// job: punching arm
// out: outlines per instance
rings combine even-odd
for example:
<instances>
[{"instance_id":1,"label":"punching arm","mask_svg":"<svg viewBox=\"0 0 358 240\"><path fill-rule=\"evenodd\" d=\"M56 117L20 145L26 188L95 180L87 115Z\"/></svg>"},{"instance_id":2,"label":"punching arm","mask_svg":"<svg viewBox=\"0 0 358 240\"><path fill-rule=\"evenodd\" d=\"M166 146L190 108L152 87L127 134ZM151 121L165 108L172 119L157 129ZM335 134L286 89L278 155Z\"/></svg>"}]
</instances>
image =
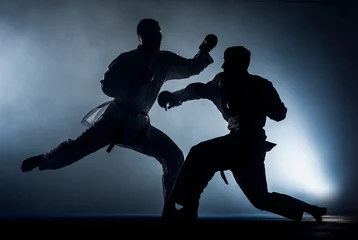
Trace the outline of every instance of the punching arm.
<instances>
[{"instance_id":1,"label":"punching arm","mask_svg":"<svg viewBox=\"0 0 358 240\"><path fill-rule=\"evenodd\" d=\"M193 100L204 99L211 99L214 92L213 84L211 82L205 83L207 84L196 82L198 83L193 83L188 85L186 88L173 92L173 98L176 102L180 102L180 103Z\"/></svg>"},{"instance_id":2,"label":"punching arm","mask_svg":"<svg viewBox=\"0 0 358 240\"><path fill-rule=\"evenodd\" d=\"M217 90L215 87L213 80L205 84L203 83L198 83L200 82L190 84L185 88L174 92L164 91L159 94L158 99L158 104L162 107L166 109L168 108L169 109L180 105L184 102L193 100L204 99L209 99L209 100L213 99L214 95L216 94Z\"/></svg>"},{"instance_id":3,"label":"punching arm","mask_svg":"<svg viewBox=\"0 0 358 240\"><path fill-rule=\"evenodd\" d=\"M167 73L166 80L179 79L186 79L192 76L200 74L207 67L214 62L213 58L209 54L212 49L216 46L217 42L217 37L212 34L208 34L202 43L199 47L198 53L192 58L185 58L178 55L172 52L166 51L162 51L161 55L162 59L161 58L163 65L167 68Z\"/></svg>"}]
</instances>

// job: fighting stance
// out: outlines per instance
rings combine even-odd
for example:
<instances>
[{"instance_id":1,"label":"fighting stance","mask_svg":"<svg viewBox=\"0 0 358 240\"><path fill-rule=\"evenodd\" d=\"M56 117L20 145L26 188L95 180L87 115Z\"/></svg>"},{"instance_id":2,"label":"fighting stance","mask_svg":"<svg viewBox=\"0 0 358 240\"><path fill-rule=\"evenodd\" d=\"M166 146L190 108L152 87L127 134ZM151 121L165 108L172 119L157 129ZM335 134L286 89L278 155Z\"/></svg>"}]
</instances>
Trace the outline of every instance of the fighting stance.
<instances>
[{"instance_id":1,"label":"fighting stance","mask_svg":"<svg viewBox=\"0 0 358 240\"><path fill-rule=\"evenodd\" d=\"M172 52L160 50L162 35L159 23L153 19L142 19L137 26L137 34L140 43L136 49L121 54L111 62L101 81L102 92L114 99L104 103L92 110L80 122L89 128L74 140L70 139L61 143L53 149L43 154L29 158L23 161L21 168L24 172L30 171L36 168L40 170L59 169L74 163L106 146L108 153L116 145L134 150L157 159L163 167L163 174L162 181L165 201L166 200L184 160L183 153L175 143L164 133L150 124L148 114L164 82L173 79L185 79L198 74L214 61L208 53L217 45L217 37L212 34L207 35L199 47L198 53L191 59L181 57ZM175 210L175 205L165 204L162 215Z\"/></svg>"},{"instance_id":2,"label":"fighting stance","mask_svg":"<svg viewBox=\"0 0 358 240\"><path fill-rule=\"evenodd\" d=\"M222 67L224 71L216 75L213 80L206 83L191 83L186 88L171 93L167 91L161 92L158 97L158 102L161 107L170 108L181 105L185 101L200 99L207 99L212 101L221 113L223 117L228 123L230 134L199 143L191 148L177 179L169 200L183 206L172 217L178 220L196 220L198 216L198 209L200 196L209 182L217 171L231 170L236 181L250 201L256 208L274 213L296 221L301 221L304 212L311 214L317 221L321 221L327 209L314 206L284 194L268 192L264 164L266 152L270 151L276 144L266 141L266 136L264 128L267 117L275 121L281 121L285 119L287 110L279 95L271 82L259 76L248 73L251 55L250 51L241 46L227 48L224 54L224 63Z\"/></svg>"}]
</instances>

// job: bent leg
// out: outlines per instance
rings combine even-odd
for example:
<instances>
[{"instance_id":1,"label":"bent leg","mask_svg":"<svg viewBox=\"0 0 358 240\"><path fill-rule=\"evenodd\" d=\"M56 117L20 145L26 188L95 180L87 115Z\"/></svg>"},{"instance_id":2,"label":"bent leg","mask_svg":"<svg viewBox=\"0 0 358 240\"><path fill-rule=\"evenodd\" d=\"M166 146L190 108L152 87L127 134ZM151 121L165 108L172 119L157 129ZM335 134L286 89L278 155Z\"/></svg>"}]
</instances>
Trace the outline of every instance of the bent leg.
<instances>
[{"instance_id":1,"label":"bent leg","mask_svg":"<svg viewBox=\"0 0 358 240\"><path fill-rule=\"evenodd\" d=\"M292 220L298 221L302 220L303 213L308 210L312 206L303 201L284 194L274 192L269 194L266 180L265 167L264 162L259 160L251 159L253 161L244 166L239 166L231 170L236 181L243 191L251 203L257 208L261 210L265 210L274 213Z\"/></svg>"},{"instance_id":2,"label":"bent leg","mask_svg":"<svg viewBox=\"0 0 358 240\"><path fill-rule=\"evenodd\" d=\"M184 156L182 151L170 137L160 130L155 127L151 125L148 131L148 136L147 140L144 145L137 147L125 146L125 147L155 158L163 167L163 173L162 177L163 191L164 198L167 199L168 196L172 189L177 176L184 162Z\"/></svg>"},{"instance_id":3,"label":"bent leg","mask_svg":"<svg viewBox=\"0 0 358 240\"><path fill-rule=\"evenodd\" d=\"M61 143L51 150L41 156L41 160L37 163L39 170L59 169L70 165L80 160L86 156L93 153L109 144L113 136L114 129L118 128L118 110L115 105L112 104L107 110L103 117L92 126L87 129L80 136L74 140L70 139ZM27 160L22 163L25 165Z\"/></svg>"},{"instance_id":4,"label":"bent leg","mask_svg":"<svg viewBox=\"0 0 358 240\"><path fill-rule=\"evenodd\" d=\"M230 147L229 138L226 134L226 136L216 138L199 143L191 148L177 179L173 190L170 197L170 200L184 207L191 208L194 210L198 208L200 196L216 172L227 168L228 161L230 153L227 151Z\"/></svg>"},{"instance_id":5,"label":"bent leg","mask_svg":"<svg viewBox=\"0 0 358 240\"><path fill-rule=\"evenodd\" d=\"M162 218L172 214L176 211L175 204L168 202L168 197L172 189L178 174L183 164L184 160L184 156L181 150L170 137L155 127L153 126L149 126L147 138L143 145L139 146L123 146L125 147L155 158L162 166L163 170L162 181L163 192L164 198L164 206L162 212Z\"/></svg>"}]
</instances>

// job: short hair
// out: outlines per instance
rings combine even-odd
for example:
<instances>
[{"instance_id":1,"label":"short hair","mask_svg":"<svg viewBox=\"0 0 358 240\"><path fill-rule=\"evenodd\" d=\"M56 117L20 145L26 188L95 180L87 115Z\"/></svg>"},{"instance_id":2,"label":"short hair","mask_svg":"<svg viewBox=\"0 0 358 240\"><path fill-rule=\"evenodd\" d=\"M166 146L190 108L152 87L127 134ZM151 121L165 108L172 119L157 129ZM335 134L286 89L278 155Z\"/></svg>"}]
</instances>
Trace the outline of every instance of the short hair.
<instances>
[{"instance_id":1,"label":"short hair","mask_svg":"<svg viewBox=\"0 0 358 240\"><path fill-rule=\"evenodd\" d=\"M140 20L137 26L137 34L142 35L150 29L154 27L158 27L159 26L159 22L157 20L148 18L147 18Z\"/></svg>"},{"instance_id":2,"label":"short hair","mask_svg":"<svg viewBox=\"0 0 358 240\"><path fill-rule=\"evenodd\" d=\"M251 52L246 48L242 46L234 46L226 49L224 53L224 59L226 60L239 62L237 63L241 65L241 66L246 67L246 70L249 67L251 58Z\"/></svg>"}]
</instances>

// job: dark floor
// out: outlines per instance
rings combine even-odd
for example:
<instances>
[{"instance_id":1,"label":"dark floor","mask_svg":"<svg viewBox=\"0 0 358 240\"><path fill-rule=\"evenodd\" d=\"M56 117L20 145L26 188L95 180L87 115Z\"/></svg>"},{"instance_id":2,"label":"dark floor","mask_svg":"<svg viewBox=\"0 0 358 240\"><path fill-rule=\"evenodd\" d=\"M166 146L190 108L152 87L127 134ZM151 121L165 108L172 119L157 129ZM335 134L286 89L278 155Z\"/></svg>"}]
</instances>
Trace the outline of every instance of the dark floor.
<instances>
[{"instance_id":1,"label":"dark floor","mask_svg":"<svg viewBox=\"0 0 358 240\"><path fill-rule=\"evenodd\" d=\"M117 235L119 239L125 234L129 233L132 239L140 237L144 234L146 238L151 237L151 235L166 238L172 238L173 236L186 235L188 239L199 235L202 238L217 238L228 237L232 238L234 233L235 238L240 239L253 239L255 236L286 239L358 239L358 223L357 218L345 216L326 216L321 223L316 223L310 217L305 217L302 222L298 223L283 218L254 215L253 216L225 217L201 217L194 225L172 225L162 221L159 217L130 216L124 217L113 216L83 217L58 217L24 218L0 219L0 228L3 233L8 230L13 232L13 225L26 232L30 229L52 229L49 231L61 234L74 231L83 233L81 236L89 236L95 232L101 232L101 239L108 239L102 234L108 234L111 232ZM213 233L219 233L221 236L214 236ZM172 236L168 235L165 231L170 231Z\"/></svg>"}]
</instances>

